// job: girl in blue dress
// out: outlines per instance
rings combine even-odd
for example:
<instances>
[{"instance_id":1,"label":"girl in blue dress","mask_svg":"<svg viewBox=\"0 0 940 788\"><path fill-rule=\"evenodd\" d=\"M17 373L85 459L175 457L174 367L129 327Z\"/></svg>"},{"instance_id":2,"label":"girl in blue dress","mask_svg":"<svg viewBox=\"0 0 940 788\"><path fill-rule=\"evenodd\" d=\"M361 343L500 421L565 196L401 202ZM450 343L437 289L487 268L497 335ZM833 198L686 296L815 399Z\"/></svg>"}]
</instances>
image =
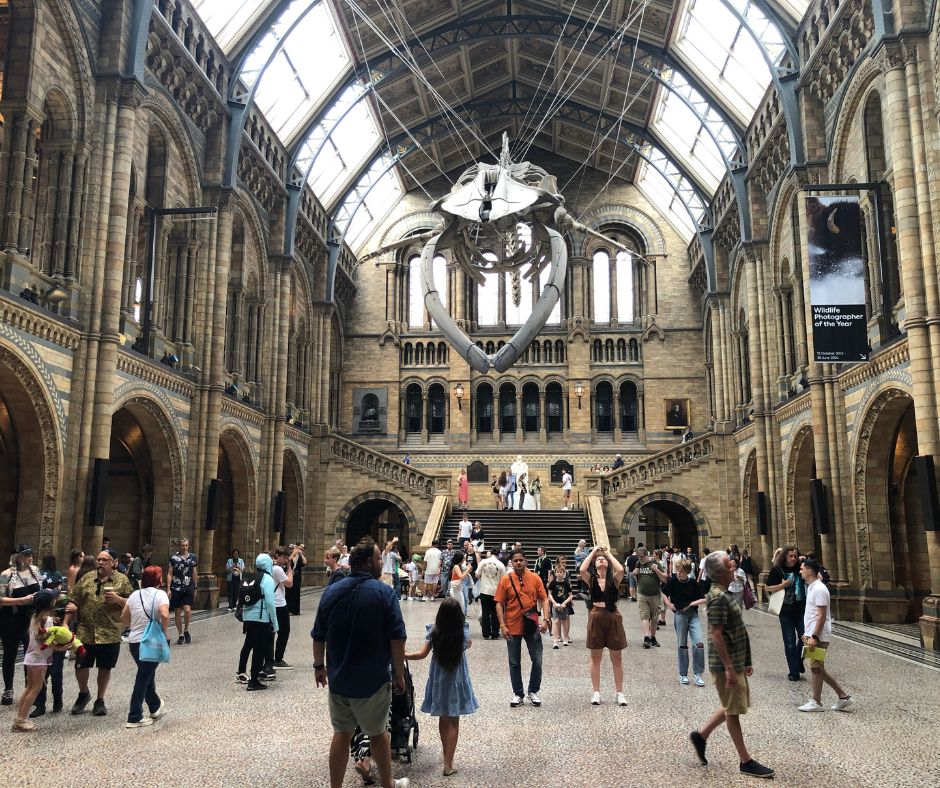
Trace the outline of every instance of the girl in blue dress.
<instances>
[{"instance_id":1,"label":"girl in blue dress","mask_svg":"<svg viewBox=\"0 0 940 788\"><path fill-rule=\"evenodd\" d=\"M479 708L470 679L465 651L471 646L469 627L458 600L453 598L446 598L440 605L434 625L427 625L426 640L421 650L404 655L409 660L421 660L433 652L421 711L439 717L439 730L442 743L444 765L443 776L450 776L458 771L453 765L459 731L460 716L473 713Z\"/></svg>"}]
</instances>

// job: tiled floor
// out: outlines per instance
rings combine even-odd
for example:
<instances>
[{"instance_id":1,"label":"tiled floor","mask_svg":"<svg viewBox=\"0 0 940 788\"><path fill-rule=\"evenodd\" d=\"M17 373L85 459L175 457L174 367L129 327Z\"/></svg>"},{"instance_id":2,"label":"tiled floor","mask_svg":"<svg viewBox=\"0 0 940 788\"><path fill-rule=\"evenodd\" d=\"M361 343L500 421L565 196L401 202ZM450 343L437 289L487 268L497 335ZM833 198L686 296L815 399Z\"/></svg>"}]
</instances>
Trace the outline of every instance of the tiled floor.
<instances>
[{"instance_id":1,"label":"tiled floor","mask_svg":"<svg viewBox=\"0 0 940 788\"><path fill-rule=\"evenodd\" d=\"M326 786L326 755L330 733L325 690L314 688L309 637L316 597L307 596L303 617L291 619L294 630L287 657L297 668L282 674L270 691L250 694L232 680L241 639L240 626L227 614L193 624L194 643L173 648L173 663L158 670L158 687L170 710L166 718L148 729L123 729L134 670L130 656L123 653L108 694L109 717L46 715L38 734L9 734L12 708L0 708L0 770L17 786L125 785L224 786ZM585 617L580 605L573 620L574 646L554 652L546 640L543 707L510 709L505 645L476 638L468 657L481 710L463 720L457 758L458 775L443 779L436 720L420 714L420 744L413 766L396 765L397 776L410 776L413 786L646 786L692 782L703 785L742 785L732 744L722 729L709 742L710 767L699 767L687 739L688 731L705 720L716 704L715 689L678 685L675 667L675 638L670 625L659 633L663 648L643 651L635 604L621 603L631 647L625 652L627 709L614 706L609 663L604 667L602 707L589 706L588 656L583 646ZM808 683L787 683L777 622L754 610L748 616L757 670L751 682L753 709L744 719L745 736L754 756L777 769L777 783L789 786L922 786L938 784L936 754L940 713L940 673L837 638L831 651L831 669L859 701L855 714L801 714L796 707L808 698ZM432 603L403 603L412 647L416 647L437 606ZM428 662L412 663L420 703ZM67 675L67 705L75 699L74 681ZM350 768L346 786L360 784ZM827 688L823 701L834 700Z\"/></svg>"}]
</instances>

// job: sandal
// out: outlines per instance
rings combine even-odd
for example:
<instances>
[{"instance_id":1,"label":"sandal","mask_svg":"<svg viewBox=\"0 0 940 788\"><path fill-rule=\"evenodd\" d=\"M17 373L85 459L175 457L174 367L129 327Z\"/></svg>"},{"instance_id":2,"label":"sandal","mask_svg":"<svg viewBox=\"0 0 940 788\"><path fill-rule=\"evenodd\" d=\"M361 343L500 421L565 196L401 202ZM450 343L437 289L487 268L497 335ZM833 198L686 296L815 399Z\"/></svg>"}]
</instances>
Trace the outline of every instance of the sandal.
<instances>
[{"instance_id":1,"label":"sandal","mask_svg":"<svg viewBox=\"0 0 940 788\"><path fill-rule=\"evenodd\" d=\"M371 770L367 770L357 763L354 768L361 778L365 786L370 786L375 784L375 780L371 773Z\"/></svg>"},{"instance_id":2,"label":"sandal","mask_svg":"<svg viewBox=\"0 0 940 788\"><path fill-rule=\"evenodd\" d=\"M31 722L27 719L16 719L13 723L11 729L12 732L33 732L37 730L36 724Z\"/></svg>"},{"instance_id":3,"label":"sandal","mask_svg":"<svg viewBox=\"0 0 940 788\"><path fill-rule=\"evenodd\" d=\"M447 768L445 767L442 772L445 777L451 776L457 773L457 768Z\"/></svg>"}]
</instances>

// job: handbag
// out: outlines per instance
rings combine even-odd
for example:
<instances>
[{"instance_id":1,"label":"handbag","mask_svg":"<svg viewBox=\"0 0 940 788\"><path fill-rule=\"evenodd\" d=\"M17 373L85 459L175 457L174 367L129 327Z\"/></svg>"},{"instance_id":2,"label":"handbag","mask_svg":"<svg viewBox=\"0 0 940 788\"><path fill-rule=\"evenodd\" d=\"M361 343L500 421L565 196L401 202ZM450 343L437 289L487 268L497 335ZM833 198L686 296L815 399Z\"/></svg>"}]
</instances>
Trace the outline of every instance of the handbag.
<instances>
[{"instance_id":1,"label":"handbag","mask_svg":"<svg viewBox=\"0 0 940 788\"><path fill-rule=\"evenodd\" d=\"M161 626L157 622L153 614L155 610L157 594L155 592L150 615L143 607L143 602L141 598L141 606L149 620L139 645L139 661L162 663L170 663L170 648Z\"/></svg>"},{"instance_id":2,"label":"handbag","mask_svg":"<svg viewBox=\"0 0 940 788\"><path fill-rule=\"evenodd\" d=\"M744 606L746 610L750 610L756 604L756 600L750 585L746 582L744 585L743 598Z\"/></svg>"},{"instance_id":3,"label":"handbag","mask_svg":"<svg viewBox=\"0 0 940 788\"><path fill-rule=\"evenodd\" d=\"M768 603L768 612L774 615L779 615L781 611L785 596L785 589L781 589L772 593Z\"/></svg>"}]
</instances>

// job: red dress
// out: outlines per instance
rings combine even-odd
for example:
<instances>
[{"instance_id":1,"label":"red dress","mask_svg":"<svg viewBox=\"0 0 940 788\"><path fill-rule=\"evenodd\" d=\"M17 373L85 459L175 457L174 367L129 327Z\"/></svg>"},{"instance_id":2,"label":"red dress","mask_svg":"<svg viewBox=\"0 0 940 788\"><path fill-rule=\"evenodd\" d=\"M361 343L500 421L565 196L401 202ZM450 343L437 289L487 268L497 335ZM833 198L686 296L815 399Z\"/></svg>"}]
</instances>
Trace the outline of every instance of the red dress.
<instances>
[{"instance_id":1,"label":"red dress","mask_svg":"<svg viewBox=\"0 0 940 788\"><path fill-rule=\"evenodd\" d=\"M460 504L465 505L468 503L469 493L469 488L468 477L464 474L462 474L459 479L458 500Z\"/></svg>"}]
</instances>

